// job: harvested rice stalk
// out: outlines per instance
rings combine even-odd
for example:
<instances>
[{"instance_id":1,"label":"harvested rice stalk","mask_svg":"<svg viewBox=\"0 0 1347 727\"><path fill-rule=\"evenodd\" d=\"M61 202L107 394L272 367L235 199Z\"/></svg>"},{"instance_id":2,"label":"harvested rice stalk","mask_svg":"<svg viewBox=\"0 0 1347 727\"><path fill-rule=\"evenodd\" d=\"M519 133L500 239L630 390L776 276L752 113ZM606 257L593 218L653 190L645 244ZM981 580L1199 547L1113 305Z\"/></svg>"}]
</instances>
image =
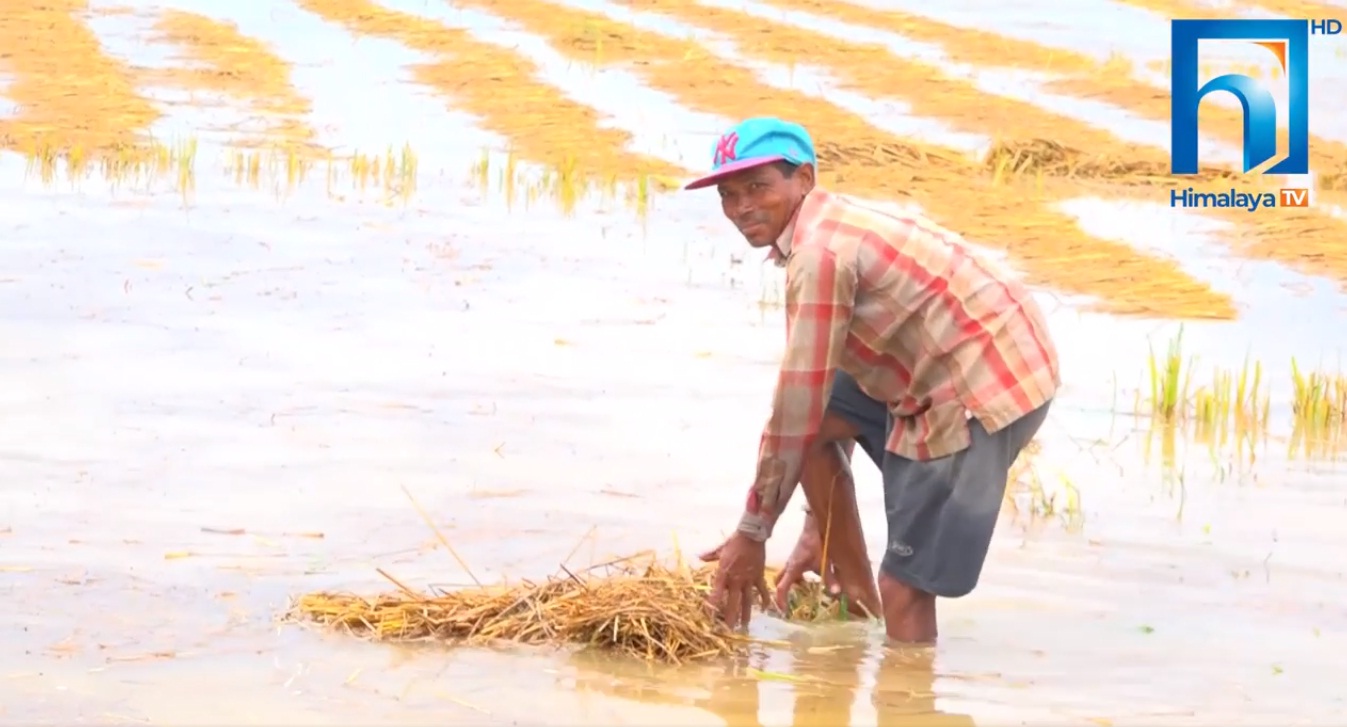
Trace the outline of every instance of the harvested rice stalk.
<instances>
[{"instance_id":1,"label":"harvested rice stalk","mask_svg":"<svg viewBox=\"0 0 1347 727\"><path fill-rule=\"evenodd\" d=\"M311 102L292 84L292 68L266 43L243 34L233 22L181 10L167 9L160 12L152 40L176 46L179 61L188 61L189 65L144 72L145 77L165 85L192 91L202 90L222 94L243 102L264 115L267 130L244 140L250 145L260 145L271 140L279 140L282 144L313 152L320 151L313 141L317 133L305 120L312 110Z\"/></svg>"},{"instance_id":2,"label":"harvested rice stalk","mask_svg":"<svg viewBox=\"0 0 1347 727\"><path fill-rule=\"evenodd\" d=\"M956 149L905 141L851 111L809 94L768 84L747 64L722 58L680 32L639 27L556 0L463 0L459 3L496 14L543 38L573 63L618 68L636 75L650 88L666 93L691 110L731 118L772 115L790 118L808 128L816 140L846 141L853 147L833 156L820 155L820 182L838 191L879 200L917 204L924 213L974 243L1002 248L1031 283L1091 297L1110 312L1130 314L1155 311L1171 317L1232 318L1236 312L1227 295L1194 278L1169 259L1084 232L1077 220L1057 207L1059 202L1080 196L1079 182L1054 178L998 180ZM778 23L766 27L762 19L743 16L736 21L735 44L744 54L771 54L768 60L799 63L801 46L813 49L821 41L813 36L795 44ZM652 9L697 26L726 16L724 10L678 0L631 0L625 4L645 12ZM862 62L860 72L897 59Z\"/></svg>"},{"instance_id":3,"label":"harvested rice stalk","mask_svg":"<svg viewBox=\"0 0 1347 727\"><path fill-rule=\"evenodd\" d=\"M617 651L648 660L678 662L732 654L743 644L705 608L704 599L709 589L705 576L686 569L674 570L652 563L640 568L622 563L599 575L582 578L568 573L539 584L525 582L517 586L473 588L434 595L419 595L405 589L397 593L371 598L321 592L302 596L292 606L289 618L317 621L376 641L446 641L471 645L502 641L539 645L580 644Z\"/></svg>"},{"instance_id":4,"label":"harvested rice stalk","mask_svg":"<svg viewBox=\"0 0 1347 727\"><path fill-rule=\"evenodd\" d=\"M834 598L820 581L807 581L793 588L787 599L787 609L784 616L788 621L811 623L851 620L848 610L848 600L845 595Z\"/></svg>"},{"instance_id":5,"label":"harvested rice stalk","mask_svg":"<svg viewBox=\"0 0 1347 727\"><path fill-rule=\"evenodd\" d=\"M1102 181L1130 186L1173 186L1174 182L1168 165L1149 160L1135 160L1088 154L1055 141L1040 138L1024 141L998 142L989 149L984 158L985 169L994 175L1039 175L1083 181ZM1201 174L1194 177L1204 182L1222 181L1234 184L1243 182L1243 178L1231 171L1210 167L1201 169Z\"/></svg>"},{"instance_id":6,"label":"harvested rice stalk","mask_svg":"<svg viewBox=\"0 0 1347 727\"><path fill-rule=\"evenodd\" d=\"M297 597L285 615L286 620L314 622L375 641L437 641L475 646L504 641L523 644L556 646L574 644L614 651L647 660L679 663L740 653L748 640L728 630L705 606L715 568L667 568L651 560L641 567L628 558L578 575L566 570L544 582L420 594L398 583L398 592L372 597L322 592ZM789 618L800 621L839 620L840 605L822 594L820 584L807 584L792 596ZM769 570L769 580L775 580L776 570Z\"/></svg>"},{"instance_id":7,"label":"harvested rice stalk","mask_svg":"<svg viewBox=\"0 0 1347 727\"><path fill-rule=\"evenodd\" d=\"M138 92L131 69L108 54L83 19L89 10L87 0L8 0L0 13L0 72L12 78L4 95L18 107L15 114L0 118L0 145L33 155L38 149L81 150L91 156L116 156L120 150L143 142L149 128L160 116L159 110Z\"/></svg>"},{"instance_id":8,"label":"harvested rice stalk","mask_svg":"<svg viewBox=\"0 0 1347 727\"><path fill-rule=\"evenodd\" d=\"M448 96L456 108L472 114L488 129L506 136L522 158L545 165L559 177L556 183L560 194L575 195L595 179L615 179L643 185L676 186L673 181L687 175L690 170L628 149L632 135L607 125L593 107L574 101L553 84L539 78L540 69L525 56L509 48L479 40L469 31L447 26L432 19L391 9L371 0L298 0L299 6L357 34L395 40L427 56L427 63L411 67L415 80Z\"/></svg>"}]
</instances>

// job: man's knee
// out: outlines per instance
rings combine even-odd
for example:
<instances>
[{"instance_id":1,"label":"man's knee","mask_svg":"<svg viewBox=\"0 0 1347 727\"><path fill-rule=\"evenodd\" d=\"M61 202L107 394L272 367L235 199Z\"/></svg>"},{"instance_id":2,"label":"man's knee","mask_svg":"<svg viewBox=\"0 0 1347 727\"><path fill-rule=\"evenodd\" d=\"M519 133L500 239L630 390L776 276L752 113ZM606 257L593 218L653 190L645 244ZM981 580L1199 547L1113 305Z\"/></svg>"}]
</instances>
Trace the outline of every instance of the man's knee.
<instances>
[{"instance_id":1,"label":"man's knee","mask_svg":"<svg viewBox=\"0 0 1347 727\"><path fill-rule=\"evenodd\" d=\"M914 563L909 559L912 554L910 545L892 542L880 563L879 578L896 584L891 588L896 596L903 596L903 600L918 600L922 597L955 599L967 596L977 586L983 561L971 562L968 556L972 547L957 551L936 545L937 553L926 553L925 560ZM946 572L940 576L934 576L933 559L937 559Z\"/></svg>"}]
</instances>

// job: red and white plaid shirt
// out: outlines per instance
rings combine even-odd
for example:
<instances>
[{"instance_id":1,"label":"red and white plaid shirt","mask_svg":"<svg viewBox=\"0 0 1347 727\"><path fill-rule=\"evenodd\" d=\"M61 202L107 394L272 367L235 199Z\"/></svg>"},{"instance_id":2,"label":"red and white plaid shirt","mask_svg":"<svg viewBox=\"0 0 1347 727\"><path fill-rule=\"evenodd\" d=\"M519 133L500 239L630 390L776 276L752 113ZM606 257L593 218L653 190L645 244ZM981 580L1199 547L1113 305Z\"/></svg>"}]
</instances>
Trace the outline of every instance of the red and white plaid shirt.
<instances>
[{"instance_id":1,"label":"red and white plaid shirt","mask_svg":"<svg viewBox=\"0 0 1347 727\"><path fill-rule=\"evenodd\" d=\"M778 247L786 268L787 344L769 420L762 435L757 473L739 530L764 541L797 485L805 452L819 430L830 395L833 373L840 368L853 376L866 394L889 405L894 424L886 449L908 459L931 460L956 453L970 445L968 417L975 417L990 432L995 432L1050 401L1060 383L1057 356L1041 310L1023 285L971 255L957 235L919 217L867 206L862 202L816 189L806 197Z\"/></svg>"}]
</instances>

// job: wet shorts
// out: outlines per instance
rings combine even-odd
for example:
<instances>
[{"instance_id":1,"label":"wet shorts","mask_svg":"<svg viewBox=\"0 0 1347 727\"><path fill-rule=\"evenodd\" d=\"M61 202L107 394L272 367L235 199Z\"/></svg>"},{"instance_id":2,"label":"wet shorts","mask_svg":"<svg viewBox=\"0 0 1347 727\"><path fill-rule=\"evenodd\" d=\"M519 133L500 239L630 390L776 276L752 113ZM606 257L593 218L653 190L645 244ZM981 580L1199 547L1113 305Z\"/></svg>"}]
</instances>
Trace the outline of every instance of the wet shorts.
<instances>
[{"instance_id":1,"label":"wet shorts","mask_svg":"<svg viewBox=\"0 0 1347 727\"><path fill-rule=\"evenodd\" d=\"M1045 420L1050 402L991 435L976 419L969 419L971 446L941 459L919 462L886 451L885 447L892 424L887 405L864 394L851 376L837 371L828 411L845 419L861 431L856 440L881 470L888 527L887 547L880 566L884 573L914 588L943 597L958 598L971 592L978 582L1004 498L1010 467L1020 452L1031 440Z\"/></svg>"}]
</instances>

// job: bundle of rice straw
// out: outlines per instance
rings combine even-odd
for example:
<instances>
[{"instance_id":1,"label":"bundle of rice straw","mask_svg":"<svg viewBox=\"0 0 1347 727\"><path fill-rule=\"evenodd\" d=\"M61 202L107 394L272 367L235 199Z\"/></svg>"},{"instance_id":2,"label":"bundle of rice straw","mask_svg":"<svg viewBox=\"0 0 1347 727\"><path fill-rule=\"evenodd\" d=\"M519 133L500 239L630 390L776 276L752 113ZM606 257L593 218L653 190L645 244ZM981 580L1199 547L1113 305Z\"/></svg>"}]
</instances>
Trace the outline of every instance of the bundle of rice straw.
<instances>
[{"instance_id":1,"label":"bundle of rice straw","mask_svg":"<svg viewBox=\"0 0 1347 727\"><path fill-rule=\"evenodd\" d=\"M1113 158L1089 154L1048 139L1031 139L1023 141L998 141L988 150L983 160L985 168L995 176L1041 175L1078 180L1100 180L1131 185L1169 185L1173 183L1168 165L1155 162ZM1201 181L1234 180L1239 177L1233 171L1205 166L1195 178Z\"/></svg>"},{"instance_id":2,"label":"bundle of rice straw","mask_svg":"<svg viewBox=\"0 0 1347 727\"><path fill-rule=\"evenodd\" d=\"M930 153L920 147L897 142L879 145L860 145L831 141L819 141L816 150L816 157L822 164L829 165L848 164L875 167L901 167L903 163L918 164L931 168L953 169L959 167L961 162L956 159Z\"/></svg>"},{"instance_id":3,"label":"bundle of rice straw","mask_svg":"<svg viewBox=\"0 0 1347 727\"><path fill-rule=\"evenodd\" d=\"M706 607L711 569L665 568L651 558L642 566L631 557L576 574L566 570L542 583L525 582L511 586L474 588L422 595L400 584L398 592L371 598L323 592L302 596L292 604L289 617L342 628L362 637L385 641L446 641L471 645L502 641L526 644L580 644L608 649L651 660L677 662L733 654L745 643L715 618Z\"/></svg>"},{"instance_id":4,"label":"bundle of rice straw","mask_svg":"<svg viewBox=\"0 0 1347 727\"><path fill-rule=\"evenodd\" d=\"M288 620L315 622L376 641L435 641L474 645L502 642L541 645L577 644L623 653L647 660L677 663L736 654L752 640L729 631L705 606L715 568L663 567L649 554L641 554L575 573L566 570L542 583L524 582L510 586L472 588L438 593L417 593L384 573L398 588L396 592L369 598L349 594L320 592L301 596L290 605ZM819 584L808 584L792 596L789 618L808 621L840 618L838 607L823 595ZM769 571L769 583L776 573Z\"/></svg>"}]
</instances>

